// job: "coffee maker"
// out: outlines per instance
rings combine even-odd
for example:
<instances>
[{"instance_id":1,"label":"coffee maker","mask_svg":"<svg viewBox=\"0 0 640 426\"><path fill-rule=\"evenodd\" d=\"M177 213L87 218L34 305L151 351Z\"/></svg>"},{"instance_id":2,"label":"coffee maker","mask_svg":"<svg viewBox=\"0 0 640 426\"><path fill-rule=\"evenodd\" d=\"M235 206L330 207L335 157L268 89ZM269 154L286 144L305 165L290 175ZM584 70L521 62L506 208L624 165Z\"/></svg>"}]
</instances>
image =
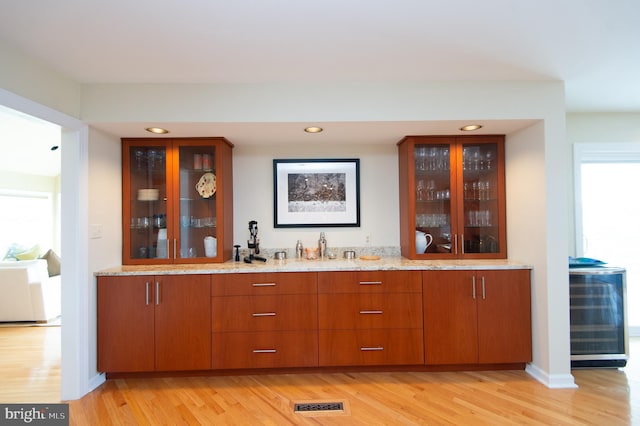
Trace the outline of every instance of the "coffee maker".
<instances>
[{"instance_id":1,"label":"coffee maker","mask_svg":"<svg viewBox=\"0 0 640 426\"><path fill-rule=\"evenodd\" d=\"M249 221L249 227L250 237L247 242L249 250L249 256L244 257L244 263L252 263L253 260L257 260L259 261L266 262L266 258L257 255L260 253L259 246L259 240L257 236L258 232L258 222L254 220Z\"/></svg>"}]
</instances>

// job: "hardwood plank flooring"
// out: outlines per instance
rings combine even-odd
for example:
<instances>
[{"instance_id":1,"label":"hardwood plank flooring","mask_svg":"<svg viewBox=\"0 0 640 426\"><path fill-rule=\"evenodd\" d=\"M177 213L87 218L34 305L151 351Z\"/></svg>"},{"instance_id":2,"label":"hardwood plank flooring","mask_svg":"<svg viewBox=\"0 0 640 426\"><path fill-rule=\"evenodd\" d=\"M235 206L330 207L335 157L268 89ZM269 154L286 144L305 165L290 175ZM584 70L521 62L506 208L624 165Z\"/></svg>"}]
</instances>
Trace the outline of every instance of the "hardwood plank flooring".
<instances>
[{"instance_id":1,"label":"hardwood plank flooring","mask_svg":"<svg viewBox=\"0 0 640 426\"><path fill-rule=\"evenodd\" d=\"M625 369L573 370L579 389L548 389L521 371L434 373L355 373L266 375L110 380L78 401L69 401L72 425L157 425L161 424L248 425L496 425L516 424L537 425L619 425L640 424L640 360L635 360L633 355L640 354L640 339L631 340L631 360ZM30 327L16 329L0 328L0 402L58 402L60 381L59 354L60 329L55 327ZM314 415L294 413L293 403L313 401L345 401L345 411L335 413L319 413Z\"/></svg>"},{"instance_id":2,"label":"hardwood plank flooring","mask_svg":"<svg viewBox=\"0 0 640 426\"><path fill-rule=\"evenodd\" d=\"M61 349L60 345L61 327L1 327L0 332L0 403L17 403L30 402L35 403L60 402L60 385L61 381L60 358Z\"/></svg>"}]
</instances>

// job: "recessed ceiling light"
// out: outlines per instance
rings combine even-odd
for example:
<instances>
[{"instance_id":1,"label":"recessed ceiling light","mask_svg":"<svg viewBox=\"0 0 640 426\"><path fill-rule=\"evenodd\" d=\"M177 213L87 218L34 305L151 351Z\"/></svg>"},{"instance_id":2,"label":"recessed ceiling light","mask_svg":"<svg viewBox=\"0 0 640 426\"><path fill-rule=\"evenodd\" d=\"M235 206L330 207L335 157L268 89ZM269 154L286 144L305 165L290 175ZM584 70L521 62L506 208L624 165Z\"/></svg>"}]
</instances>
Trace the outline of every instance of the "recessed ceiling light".
<instances>
[{"instance_id":1,"label":"recessed ceiling light","mask_svg":"<svg viewBox=\"0 0 640 426\"><path fill-rule=\"evenodd\" d=\"M165 134L169 133L169 130L157 127L149 127L144 129L147 131L156 134Z\"/></svg>"},{"instance_id":2,"label":"recessed ceiling light","mask_svg":"<svg viewBox=\"0 0 640 426\"><path fill-rule=\"evenodd\" d=\"M305 132L310 133L318 133L323 131L323 128L319 127L311 126L313 127L308 127L304 129Z\"/></svg>"},{"instance_id":3,"label":"recessed ceiling light","mask_svg":"<svg viewBox=\"0 0 640 426\"><path fill-rule=\"evenodd\" d=\"M460 128L461 131L472 131L477 130L483 127L482 125L477 124L473 124L471 125L466 125Z\"/></svg>"}]
</instances>

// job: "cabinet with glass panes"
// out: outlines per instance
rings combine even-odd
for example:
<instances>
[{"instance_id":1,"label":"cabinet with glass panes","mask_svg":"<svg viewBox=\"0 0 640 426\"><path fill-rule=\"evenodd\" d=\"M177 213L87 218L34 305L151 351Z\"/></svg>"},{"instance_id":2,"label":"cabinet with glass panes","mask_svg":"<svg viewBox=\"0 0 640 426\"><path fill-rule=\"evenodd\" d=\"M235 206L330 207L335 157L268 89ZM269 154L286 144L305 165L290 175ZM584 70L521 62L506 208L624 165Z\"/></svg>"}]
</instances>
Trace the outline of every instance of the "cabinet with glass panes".
<instances>
[{"instance_id":1,"label":"cabinet with glass panes","mask_svg":"<svg viewBox=\"0 0 640 426\"><path fill-rule=\"evenodd\" d=\"M123 264L207 263L212 262L222 262L231 259L233 246L232 163L232 144L223 137L203 138L122 138L123 168Z\"/></svg>"},{"instance_id":2,"label":"cabinet with glass panes","mask_svg":"<svg viewBox=\"0 0 640 426\"><path fill-rule=\"evenodd\" d=\"M506 258L506 235L504 161L504 135L475 135L471 136L408 136L398 142L400 197L400 239L402 256L412 259L487 259Z\"/></svg>"}]
</instances>

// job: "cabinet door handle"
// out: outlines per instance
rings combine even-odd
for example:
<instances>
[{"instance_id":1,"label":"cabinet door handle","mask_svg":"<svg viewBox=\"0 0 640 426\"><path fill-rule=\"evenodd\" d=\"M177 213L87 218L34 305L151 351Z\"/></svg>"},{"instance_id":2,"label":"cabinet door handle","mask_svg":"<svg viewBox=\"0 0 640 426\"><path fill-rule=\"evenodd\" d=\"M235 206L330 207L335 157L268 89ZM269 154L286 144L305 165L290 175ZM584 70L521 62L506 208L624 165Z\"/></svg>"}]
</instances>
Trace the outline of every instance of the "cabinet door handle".
<instances>
[{"instance_id":1,"label":"cabinet door handle","mask_svg":"<svg viewBox=\"0 0 640 426\"><path fill-rule=\"evenodd\" d=\"M176 259L177 257L177 253L176 255L177 249L177 239L174 238L173 241L173 258Z\"/></svg>"},{"instance_id":2,"label":"cabinet door handle","mask_svg":"<svg viewBox=\"0 0 640 426\"><path fill-rule=\"evenodd\" d=\"M457 256L458 252L458 238L457 234L454 234L454 248L455 248L454 252Z\"/></svg>"},{"instance_id":3,"label":"cabinet door handle","mask_svg":"<svg viewBox=\"0 0 640 426\"><path fill-rule=\"evenodd\" d=\"M461 234L461 252L464 256L465 253L464 246L464 234Z\"/></svg>"},{"instance_id":4,"label":"cabinet door handle","mask_svg":"<svg viewBox=\"0 0 640 426\"><path fill-rule=\"evenodd\" d=\"M150 284L147 280L145 288L146 293L145 298L145 302L146 306L148 306L150 302L149 299L149 295L150 297L149 290Z\"/></svg>"},{"instance_id":5,"label":"cabinet door handle","mask_svg":"<svg viewBox=\"0 0 640 426\"><path fill-rule=\"evenodd\" d=\"M472 278L472 297L475 301L476 297L476 278L474 275Z\"/></svg>"},{"instance_id":6,"label":"cabinet door handle","mask_svg":"<svg viewBox=\"0 0 640 426\"><path fill-rule=\"evenodd\" d=\"M252 283L252 286L255 287L261 287L276 286L276 283L272 282L268 283Z\"/></svg>"},{"instance_id":7,"label":"cabinet door handle","mask_svg":"<svg viewBox=\"0 0 640 426\"><path fill-rule=\"evenodd\" d=\"M274 312L265 312L263 313L253 313L252 316L255 317L263 317L272 316L276 316L276 313Z\"/></svg>"},{"instance_id":8,"label":"cabinet door handle","mask_svg":"<svg viewBox=\"0 0 640 426\"><path fill-rule=\"evenodd\" d=\"M483 275L481 279L482 291L482 299L484 300L486 299L485 290L485 278Z\"/></svg>"},{"instance_id":9,"label":"cabinet door handle","mask_svg":"<svg viewBox=\"0 0 640 426\"><path fill-rule=\"evenodd\" d=\"M362 310L358 312L361 314L383 314L383 311L381 310Z\"/></svg>"},{"instance_id":10,"label":"cabinet door handle","mask_svg":"<svg viewBox=\"0 0 640 426\"><path fill-rule=\"evenodd\" d=\"M254 348L253 353L276 353L276 349L255 349Z\"/></svg>"},{"instance_id":11,"label":"cabinet door handle","mask_svg":"<svg viewBox=\"0 0 640 426\"><path fill-rule=\"evenodd\" d=\"M377 347L361 347L360 350L363 351L383 351L384 349L384 348L379 346Z\"/></svg>"},{"instance_id":12,"label":"cabinet door handle","mask_svg":"<svg viewBox=\"0 0 640 426\"><path fill-rule=\"evenodd\" d=\"M382 281L360 281L359 284L362 285L382 285Z\"/></svg>"},{"instance_id":13,"label":"cabinet door handle","mask_svg":"<svg viewBox=\"0 0 640 426\"><path fill-rule=\"evenodd\" d=\"M160 282L158 281L156 281L156 305L159 305L160 303Z\"/></svg>"}]
</instances>

